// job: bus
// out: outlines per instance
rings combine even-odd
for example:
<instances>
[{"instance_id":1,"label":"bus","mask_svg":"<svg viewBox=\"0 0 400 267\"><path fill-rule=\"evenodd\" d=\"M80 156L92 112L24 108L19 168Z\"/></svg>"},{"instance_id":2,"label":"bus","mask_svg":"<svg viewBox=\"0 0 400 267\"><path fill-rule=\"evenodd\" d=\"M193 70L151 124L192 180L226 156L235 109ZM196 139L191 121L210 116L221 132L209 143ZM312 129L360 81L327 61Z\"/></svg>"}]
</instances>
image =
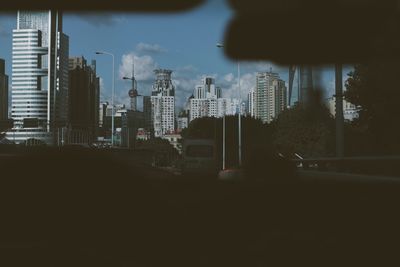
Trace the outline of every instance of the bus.
<instances>
[{"instance_id":1,"label":"bus","mask_svg":"<svg viewBox=\"0 0 400 267\"><path fill-rule=\"evenodd\" d=\"M216 149L214 140L208 139L183 139L182 154L182 159L181 171L183 175L217 175L218 170L217 166L216 153Z\"/></svg>"}]
</instances>

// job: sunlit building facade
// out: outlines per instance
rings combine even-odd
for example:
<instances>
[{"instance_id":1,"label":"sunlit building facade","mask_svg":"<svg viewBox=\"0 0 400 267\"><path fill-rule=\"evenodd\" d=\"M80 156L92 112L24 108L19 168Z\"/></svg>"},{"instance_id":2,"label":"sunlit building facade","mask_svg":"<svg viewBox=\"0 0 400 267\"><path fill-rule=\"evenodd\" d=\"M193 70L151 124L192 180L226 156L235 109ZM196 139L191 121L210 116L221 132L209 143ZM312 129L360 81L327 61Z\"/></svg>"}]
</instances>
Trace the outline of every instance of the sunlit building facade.
<instances>
[{"instance_id":1,"label":"sunlit building facade","mask_svg":"<svg viewBox=\"0 0 400 267\"><path fill-rule=\"evenodd\" d=\"M151 129L155 137L161 137L165 135L175 131L175 88L172 82L171 76L172 72L171 70L161 69L157 69L153 72L156 74L156 79L153 85L152 96L150 97L151 113Z\"/></svg>"},{"instance_id":2,"label":"sunlit building facade","mask_svg":"<svg viewBox=\"0 0 400 267\"><path fill-rule=\"evenodd\" d=\"M12 63L12 111L11 116L14 121L14 127L7 137L18 143L31 139L37 139L49 144L56 144L59 129L66 126L68 119L68 63L69 39L62 31L62 15L56 11L17 11L17 28L13 30Z\"/></svg>"},{"instance_id":3,"label":"sunlit building facade","mask_svg":"<svg viewBox=\"0 0 400 267\"><path fill-rule=\"evenodd\" d=\"M287 89L284 81L280 79L278 73L268 72L263 72L257 73L256 78L256 86L254 92L252 96L252 103L253 117L260 119L264 123L270 123L274 119L286 108L287 104Z\"/></svg>"}]
</instances>

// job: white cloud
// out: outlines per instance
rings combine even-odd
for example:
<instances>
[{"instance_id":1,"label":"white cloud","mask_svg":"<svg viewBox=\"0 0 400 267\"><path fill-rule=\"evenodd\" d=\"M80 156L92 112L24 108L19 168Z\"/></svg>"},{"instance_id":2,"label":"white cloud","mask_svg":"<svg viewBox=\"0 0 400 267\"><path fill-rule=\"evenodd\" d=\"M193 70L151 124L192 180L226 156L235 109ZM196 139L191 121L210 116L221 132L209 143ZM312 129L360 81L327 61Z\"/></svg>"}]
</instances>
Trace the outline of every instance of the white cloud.
<instances>
[{"instance_id":1,"label":"white cloud","mask_svg":"<svg viewBox=\"0 0 400 267\"><path fill-rule=\"evenodd\" d=\"M121 63L119 67L119 78L121 79L124 77L132 77L132 64L134 59L135 67L135 77L137 81L149 81L154 79L154 70L158 68L158 65L151 56L147 55L139 56L132 52L131 53L122 55Z\"/></svg>"},{"instance_id":2,"label":"white cloud","mask_svg":"<svg viewBox=\"0 0 400 267\"><path fill-rule=\"evenodd\" d=\"M107 102L111 104L112 97L111 96L112 92L110 87L106 87L103 78L100 77L100 103ZM116 104L125 104L128 108L130 104L128 96L127 95L127 90L120 90L117 85L115 89L114 102Z\"/></svg>"},{"instance_id":3,"label":"white cloud","mask_svg":"<svg viewBox=\"0 0 400 267\"><path fill-rule=\"evenodd\" d=\"M194 76L181 71L176 71L172 79L175 86L175 98L177 110L178 110L186 105L187 100L193 93L195 86L199 84L201 79L201 77L197 75L198 76Z\"/></svg>"},{"instance_id":4,"label":"white cloud","mask_svg":"<svg viewBox=\"0 0 400 267\"><path fill-rule=\"evenodd\" d=\"M224 77L224 80L227 82L231 83L234 79L234 75L232 73L228 73L230 74L226 74Z\"/></svg>"},{"instance_id":5,"label":"white cloud","mask_svg":"<svg viewBox=\"0 0 400 267\"><path fill-rule=\"evenodd\" d=\"M101 76L100 79L100 101L103 102L109 101L109 95L105 92L107 92L109 91L105 89L104 79Z\"/></svg>"},{"instance_id":6,"label":"white cloud","mask_svg":"<svg viewBox=\"0 0 400 267\"><path fill-rule=\"evenodd\" d=\"M222 87L222 91L223 97L230 98L239 98L239 96L238 77L233 75L234 74L230 73L225 75L224 74L223 79L221 79L216 81L217 85ZM257 73L254 72L250 73L246 73L241 75L240 80L240 97L244 102L247 98L247 95L251 88L255 87L256 78L256 74Z\"/></svg>"},{"instance_id":7,"label":"white cloud","mask_svg":"<svg viewBox=\"0 0 400 267\"><path fill-rule=\"evenodd\" d=\"M176 70L176 72L181 73L194 73L198 72L198 70L195 66L191 65L188 65L181 67Z\"/></svg>"},{"instance_id":8,"label":"white cloud","mask_svg":"<svg viewBox=\"0 0 400 267\"><path fill-rule=\"evenodd\" d=\"M142 43L137 44L136 49L137 52L144 53L160 53L167 52L167 50L158 44L152 44L144 43L140 42Z\"/></svg>"}]
</instances>

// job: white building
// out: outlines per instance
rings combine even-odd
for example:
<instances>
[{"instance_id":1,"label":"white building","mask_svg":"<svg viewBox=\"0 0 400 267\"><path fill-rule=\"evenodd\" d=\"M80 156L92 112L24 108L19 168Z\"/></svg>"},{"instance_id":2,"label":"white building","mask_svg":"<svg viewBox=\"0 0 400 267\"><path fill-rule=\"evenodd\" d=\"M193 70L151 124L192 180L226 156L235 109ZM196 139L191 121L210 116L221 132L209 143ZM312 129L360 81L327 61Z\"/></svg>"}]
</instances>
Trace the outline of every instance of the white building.
<instances>
[{"instance_id":1,"label":"white building","mask_svg":"<svg viewBox=\"0 0 400 267\"><path fill-rule=\"evenodd\" d=\"M343 112L344 120L351 121L358 118L359 116L360 107L358 107L355 105L345 100L343 100ZM327 104L331 115L334 117L335 117L336 113L336 106L335 97L331 97L329 98L328 99Z\"/></svg>"},{"instance_id":2,"label":"white building","mask_svg":"<svg viewBox=\"0 0 400 267\"><path fill-rule=\"evenodd\" d=\"M256 78L256 86L254 92L250 92L249 99L249 105L250 113L252 113L252 116L258 119L265 123L269 123L274 119L286 108L287 104L287 89L284 81L280 79L278 73L268 72L263 72L257 73Z\"/></svg>"},{"instance_id":3,"label":"white building","mask_svg":"<svg viewBox=\"0 0 400 267\"><path fill-rule=\"evenodd\" d=\"M226 115L233 115L238 114L239 110L243 112L243 108L240 104L240 101L237 99L225 98L221 98L221 88L215 86L215 79L208 77L202 78L202 84L195 87L194 92L194 97L189 99L190 106L189 113L190 114L189 119L191 121L197 118L208 117L222 117Z\"/></svg>"},{"instance_id":4,"label":"white building","mask_svg":"<svg viewBox=\"0 0 400 267\"><path fill-rule=\"evenodd\" d=\"M218 118L225 116L234 115L238 114L239 110L243 111L242 112L241 114L244 114L242 105L238 104L241 102L237 99L225 98L221 98L217 100L218 104L217 105L217 117L220 117Z\"/></svg>"},{"instance_id":5,"label":"white building","mask_svg":"<svg viewBox=\"0 0 400 267\"><path fill-rule=\"evenodd\" d=\"M151 122L155 137L161 137L166 134L174 132L175 128L175 88L172 82L171 77L172 71L164 69L158 69L154 71L156 75L156 80L153 85L152 95L150 99L151 105Z\"/></svg>"},{"instance_id":6,"label":"white building","mask_svg":"<svg viewBox=\"0 0 400 267\"><path fill-rule=\"evenodd\" d=\"M202 84L195 87L194 93L194 97L197 99L210 99L221 98L221 88L216 86L215 83L215 79L210 77L204 77L202 80Z\"/></svg>"},{"instance_id":7,"label":"white building","mask_svg":"<svg viewBox=\"0 0 400 267\"><path fill-rule=\"evenodd\" d=\"M181 136L180 134L170 133L171 134L167 134L163 136L162 135L162 139L164 139L168 141L178 152L180 155L182 151L182 145L180 141L182 137Z\"/></svg>"},{"instance_id":8,"label":"white building","mask_svg":"<svg viewBox=\"0 0 400 267\"><path fill-rule=\"evenodd\" d=\"M188 128L189 121L188 117L178 117L177 120L177 131L180 132L184 129L187 128Z\"/></svg>"},{"instance_id":9,"label":"white building","mask_svg":"<svg viewBox=\"0 0 400 267\"><path fill-rule=\"evenodd\" d=\"M209 99L199 99L195 98L190 100L190 107L191 105L190 112L190 121L191 121L197 118L206 117L217 117L217 99L213 98Z\"/></svg>"},{"instance_id":10,"label":"white building","mask_svg":"<svg viewBox=\"0 0 400 267\"><path fill-rule=\"evenodd\" d=\"M174 131L174 118L175 100L173 96L151 96L152 119L153 123L154 137L160 137L166 134Z\"/></svg>"},{"instance_id":11,"label":"white building","mask_svg":"<svg viewBox=\"0 0 400 267\"><path fill-rule=\"evenodd\" d=\"M53 144L59 128L66 126L68 118L68 59L69 43L68 36L62 33L62 15L55 11L17 11L17 28L13 30L12 63L12 117L14 124L12 131L7 133L7 138L19 143L31 138L39 139L49 144Z\"/></svg>"}]
</instances>

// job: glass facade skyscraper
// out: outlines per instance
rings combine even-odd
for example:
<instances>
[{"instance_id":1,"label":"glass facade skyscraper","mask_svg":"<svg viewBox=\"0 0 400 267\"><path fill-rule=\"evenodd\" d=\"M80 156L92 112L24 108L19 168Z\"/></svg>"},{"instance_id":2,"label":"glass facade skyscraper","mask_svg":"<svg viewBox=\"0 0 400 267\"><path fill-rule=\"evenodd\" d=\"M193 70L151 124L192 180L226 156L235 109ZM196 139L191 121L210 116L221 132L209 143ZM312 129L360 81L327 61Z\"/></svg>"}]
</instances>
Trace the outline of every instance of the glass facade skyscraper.
<instances>
[{"instance_id":1,"label":"glass facade skyscraper","mask_svg":"<svg viewBox=\"0 0 400 267\"><path fill-rule=\"evenodd\" d=\"M12 117L14 121L14 128L8 134L9 139L19 143L32 138L41 140L49 144L54 144L57 129L66 125L68 118L68 59L69 43L68 36L62 33L62 15L55 11L18 11L17 18L17 28L13 30L12 65Z\"/></svg>"}]
</instances>

